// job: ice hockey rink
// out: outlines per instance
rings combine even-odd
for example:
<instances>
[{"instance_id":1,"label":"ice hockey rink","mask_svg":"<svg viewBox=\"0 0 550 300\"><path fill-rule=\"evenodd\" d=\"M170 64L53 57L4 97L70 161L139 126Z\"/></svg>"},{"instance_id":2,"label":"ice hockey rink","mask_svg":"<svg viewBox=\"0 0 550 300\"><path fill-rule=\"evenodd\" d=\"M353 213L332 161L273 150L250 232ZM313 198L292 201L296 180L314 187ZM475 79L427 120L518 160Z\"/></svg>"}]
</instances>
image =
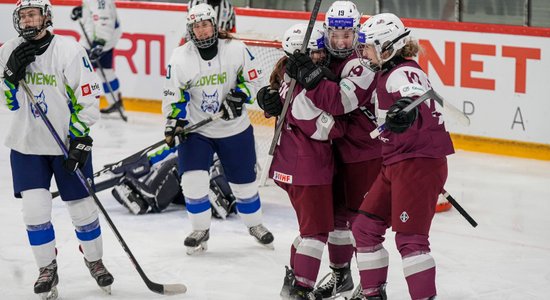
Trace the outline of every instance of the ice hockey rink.
<instances>
[{"instance_id":1,"label":"ice hockey rink","mask_svg":"<svg viewBox=\"0 0 550 300\"><path fill-rule=\"evenodd\" d=\"M54 200L53 221L56 231L60 283L58 287L60 299L278 299L284 273L284 266L288 263L289 247L297 233L297 224L294 212L285 193L272 184L260 188L265 224L275 235L274 250L266 249L255 242L239 219L234 215L225 221L213 220L208 251L202 255L192 257L185 254L183 241L190 228L185 208L173 205L161 214L134 216L114 200L108 190L97 194L149 279L159 283L184 283L188 288L187 294L169 297L155 294L147 289L106 222L102 218L102 228L104 243L104 262L115 277L111 296L107 295L98 288L85 267L68 213L59 199ZM435 216L431 231L431 248L437 264L438 299L548 299L550 292L550 162L459 151L449 158L449 176L446 188L477 221L480 225L474 229L455 209ZM28 242L22 219L20 200L13 198L8 148L0 146L0 299L37 299L32 288L38 273ZM93 128L94 146L93 161L97 171L103 164L117 161L161 139L164 123L160 115L129 112L129 123L111 119L102 119ZM409 299L406 284L402 274L401 261L393 240L394 234L389 231L385 245L391 254L388 283L388 298L394 300ZM2 144L11 120L11 113L1 110L0 117L3 125L0 129ZM326 251L319 278L329 271ZM358 274L355 270L354 282L358 283Z\"/></svg>"}]
</instances>

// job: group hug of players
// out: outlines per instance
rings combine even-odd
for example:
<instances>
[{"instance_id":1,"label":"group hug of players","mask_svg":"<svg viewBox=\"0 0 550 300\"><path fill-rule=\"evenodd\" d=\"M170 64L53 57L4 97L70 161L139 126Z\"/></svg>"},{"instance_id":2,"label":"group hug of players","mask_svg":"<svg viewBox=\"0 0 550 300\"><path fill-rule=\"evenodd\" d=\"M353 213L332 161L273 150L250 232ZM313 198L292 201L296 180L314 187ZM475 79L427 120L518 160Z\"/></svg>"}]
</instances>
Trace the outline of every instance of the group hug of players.
<instances>
[{"instance_id":1,"label":"group hug of players","mask_svg":"<svg viewBox=\"0 0 550 300\"><path fill-rule=\"evenodd\" d=\"M277 63L267 86L261 87L262 73L252 52L218 23L220 12L204 2L190 8L187 19L188 42L174 50L169 62L163 94L163 114L167 119L164 133L167 145L177 152L178 174L171 168L169 174L180 182L192 230L184 242L190 255L207 250L211 224L210 169L216 154L235 201L236 210L251 236L262 245L272 247L274 236L264 225L255 172L256 157L253 130L243 105L257 100L267 117L276 117L284 123L269 172L275 183L287 192L297 217L300 231L290 248L290 263L287 267L281 296L285 299L323 299L351 294L351 299L386 299L388 253L383 244L385 231L392 226L412 299L434 299L436 295L435 279L436 267L429 248L429 230L447 175L446 156L455 152L439 108L432 98L412 108L411 103L432 88L427 76L413 59L419 53L419 46L401 20L392 13L375 14L362 24L356 5L350 1L335 1L327 11L323 28L314 27L304 53L299 52L308 29L306 24L294 25L285 32L282 43L286 55ZM5 143L11 150L10 157L15 196L22 198L22 212L32 250L40 272L33 290L44 299L56 299L58 282L54 228L51 221L52 197L49 190L51 178L55 177L61 198L67 205L86 265L99 286L109 291L114 279L102 263L103 251L98 213L92 198L74 175L78 167L89 178L93 178L90 128L99 118L98 100L100 83L85 49L71 39L52 34L47 28L52 25L51 5L48 0L20 0L14 12L14 27L20 35L0 47L1 100L15 115ZM66 158L40 119L37 109L42 110L69 149ZM323 251L327 243L332 274L324 284L316 284ZM360 285L354 290L350 267L354 254L359 268ZM185 128L217 114L222 118L191 132ZM38 104L30 105L22 85L28 85ZM298 82L290 97L286 99L292 79ZM383 123L378 138L371 138L370 133ZM28 80L29 76L44 76L45 80Z\"/></svg>"}]
</instances>

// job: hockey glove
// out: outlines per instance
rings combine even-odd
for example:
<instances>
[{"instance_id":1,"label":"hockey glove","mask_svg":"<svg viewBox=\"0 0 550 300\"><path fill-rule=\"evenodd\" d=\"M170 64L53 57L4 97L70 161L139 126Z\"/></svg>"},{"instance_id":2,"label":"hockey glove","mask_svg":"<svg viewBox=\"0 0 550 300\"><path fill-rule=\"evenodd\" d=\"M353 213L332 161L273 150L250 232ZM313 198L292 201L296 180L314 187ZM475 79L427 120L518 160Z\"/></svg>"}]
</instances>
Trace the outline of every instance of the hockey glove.
<instances>
[{"instance_id":1,"label":"hockey glove","mask_svg":"<svg viewBox=\"0 0 550 300\"><path fill-rule=\"evenodd\" d=\"M29 64L35 61L36 56L35 54L36 48L32 43L24 42L14 49L9 57L5 67L3 77L8 81L17 87L20 80L24 79L26 73L26 69Z\"/></svg>"},{"instance_id":2,"label":"hockey glove","mask_svg":"<svg viewBox=\"0 0 550 300\"><path fill-rule=\"evenodd\" d=\"M288 57L286 68L285 72L292 78L296 79L305 89L309 90L314 89L325 76L322 68L314 64L309 55L300 52L296 52Z\"/></svg>"},{"instance_id":3,"label":"hockey glove","mask_svg":"<svg viewBox=\"0 0 550 300\"><path fill-rule=\"evenodd\" d=\"M72 10L70 18L74 21L78 20L78 19L82 18L82 6L77 6L72 9Z\"/></svg>"},{"instance_id":4,"label":"hockey glove","mask_svg":"<svg viewBox=\"0 0 550 300\"><path fill-rule=\"evenodd\" d=\"M403 111L404 108L413 102L413 98L405 97L397 100L389 109L386 115L385 126L387 129L395 133L402 133L406 131L413 124L416 119L418 115L418 107L416 107L407 113Z\"/></svg>"},{"instance_id":5,"label":"hockey glove","mask_svg":"<svg viewBox=\"0 0 550 300\"><path fill-rule=\"evenodd\" d=\"M180 142L183 142L186 138L186 134L184 128L188 123L188 121L183 119L178 119L168 118L165 127L165 132L164 132L166 144L170 147L175 147L175 137L178 136L180 137Z\"/></svg>"},{"instance_id":6,"label":"hockey glove","mask_svg":"<svg viewBox=\"0 0 550 300\"><path fill-rule=\"evenodd\" d=\"M236 118L242 115L243 105L247 101L248 97L244 92L232 89L226 96L226 101L224 101L221 110L223 113L222 119L227 120L231 120Z\"/></svg>"},{"instance_id":7,"label":"hockey glove","mask_svg":"<svg viewBox=\"0 0 550 300\"><path fill-rule=\"evenodd\" d=\"M92 43L92 46L90 50L89 55L90 60L95 61L99 60L103 54L104 53L103 50L105 43L105 41L103 40L97 40Z\"/></svg>"},{"instance_id":8,"label":"hockey glove","mask_svg":"<svg viewBox=\"0 0 550 300\"><path fill-rule=\"evenodd\" d=\"M68 153L68 157L64 160L63 166L68 172L73 173L78 169L76 168L81 168L85 165L91 151L92 147L93 139L89 136L85 136L83 137L78 137L71 139Z\"/></svg>"},{"instance_id":9,"label":"hockey glove","mask_svg":"<svg viewBox=\"0 0 550 300\"><path fill-rule=\"evenodd\" d=\"M283 107L283 103L281 101L279 94L277 90L273 89L269 86L265 86L258 91L257 98L259 107L266 113L270 116L274 116L275 117L280 115L282 111Z\"/></svg>"}]
</instances>

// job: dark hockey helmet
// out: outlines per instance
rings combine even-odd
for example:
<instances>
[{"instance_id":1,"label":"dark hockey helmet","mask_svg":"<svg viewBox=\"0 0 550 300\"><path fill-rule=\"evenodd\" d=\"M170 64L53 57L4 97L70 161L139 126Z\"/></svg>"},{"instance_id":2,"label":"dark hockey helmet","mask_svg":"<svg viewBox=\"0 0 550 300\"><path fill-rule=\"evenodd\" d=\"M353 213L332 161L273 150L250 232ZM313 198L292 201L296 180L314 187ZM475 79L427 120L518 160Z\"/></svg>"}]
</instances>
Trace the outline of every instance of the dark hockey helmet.
<instances>
[{"instance_id":1,"label":"dark hockey helmet","mask_svg":"<svg viewBox=\"0 0 550 300\"><path fill-rule=\"evenodd\" d=\"M211 46L217 41L218 37L218 29L216 19L216 14L214 10L210 5L203 3L197 5L192 7L189 11L187 17L187 29L192 41L197 47L202 49L207 48ZM203 21L210 21L213 27L213 35L209 37L199 39L196 35L193 28Z\"/></svg>"},{"instance_id":2,"label":"dark hockey helmet","mask_svg":"<svg viewBox=\"0 0 550 300\"><path fill-rule=\"evenodd\" d=\"M49 0L17 0L16 7L13 13L13 23L15 30L20 34L18 35L28 40L30 40L34 38L49 27L53 25L52 20L52 6ZM41 23L29 25L24 28L21 27L21 11L29 8L38 8L40 11L42 19L41 18Z\"/></svg>"}]
</instances>

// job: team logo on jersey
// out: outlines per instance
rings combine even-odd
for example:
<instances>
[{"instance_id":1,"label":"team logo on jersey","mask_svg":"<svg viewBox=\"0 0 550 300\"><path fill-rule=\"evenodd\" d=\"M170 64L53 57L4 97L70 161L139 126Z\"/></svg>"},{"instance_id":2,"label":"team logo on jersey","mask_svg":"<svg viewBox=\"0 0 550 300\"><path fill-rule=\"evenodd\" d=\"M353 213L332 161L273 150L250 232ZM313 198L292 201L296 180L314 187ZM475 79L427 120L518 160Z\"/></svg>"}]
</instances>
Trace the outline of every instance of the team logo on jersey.
<instances>
[{"instance_id":1,"label":"team logo on jersey","mask_svg":"<svg viewBox=\"0 0 550 300\"><path fill-rule=\"evenodd\" d=\"M90 84L86 84L82 86L81 85L81 90L82 96L86 96L91 94L91 89Z\"/></svg>"},{"instance_id":2,"label":"team logo on jersey","mask_svg":"<svg viewBox=\"0 0 550 300\"><path fill-rule=\"evenodd\" d=\"M257 78L258 76L257 70L255 69L251 69L253 70L248 71L249 80L253 80Z\"/></svg>"},{"instance_id":3,"label":"team logo on jersey","mask_svg":"<svg viewBox=\"0 0 550 300\"><path fill-rule=\"evenodd\" d=\"M91 86L91 91L94 92L98 92L98 94L101 90L100 85L97 83L93 83Z\"/></svg>"},{"instance_id":4,"label":"team logo on jersey","mask_svg":"<svg viewBox=\"0 0 550 300\"><path fill-rule=\"evenodd\" d=\"M202 97L203 97L201 105L201 109L205 112L207 112L213 114L217 112L218 112L219 106L220 104L218 98L218 91L216 90L213 94L209 95L204 91L202 91Z\"/></svg>"},{"instance_id":5,"label":"team logo on jersey","mask_svg":"<svg viewBox=\"0 0 550 300\"><path fill-rule=\"evenodd\" d=\"M283 183L292 184L293 178L293 176L288 174L281 173L281 172L274 171L273 179Z\"/></svg>"},{"instance_id":6,"label":"team logo on jersey","mask_svg":"<svg viewBox=\"0 0 550 300\"><path fill-rule=\"evenodd\" d=\"M36 103L41 109L44 113L45 114L47 114L48 108L48 106L46 102L45 101L45 95L43 91L43 89L40 94L38 96L34 95L34 96ZM31 107L31 112L34 117L35 118L39 118L40 116L39 112L37 111L35 106L31 103L29 101L30 109Z\"/></svg>"},{"instance_id":7,"label":"team logo on jersey","mask_svg":"<svg viewBox=\"0 0 550 300\"><path fill-rule=\"evenodd\" d=\"M404 223L408 221L409 217L409 216L406 211L403 211L400 216L400 220Z\"/></svg>"}]
</instances>

